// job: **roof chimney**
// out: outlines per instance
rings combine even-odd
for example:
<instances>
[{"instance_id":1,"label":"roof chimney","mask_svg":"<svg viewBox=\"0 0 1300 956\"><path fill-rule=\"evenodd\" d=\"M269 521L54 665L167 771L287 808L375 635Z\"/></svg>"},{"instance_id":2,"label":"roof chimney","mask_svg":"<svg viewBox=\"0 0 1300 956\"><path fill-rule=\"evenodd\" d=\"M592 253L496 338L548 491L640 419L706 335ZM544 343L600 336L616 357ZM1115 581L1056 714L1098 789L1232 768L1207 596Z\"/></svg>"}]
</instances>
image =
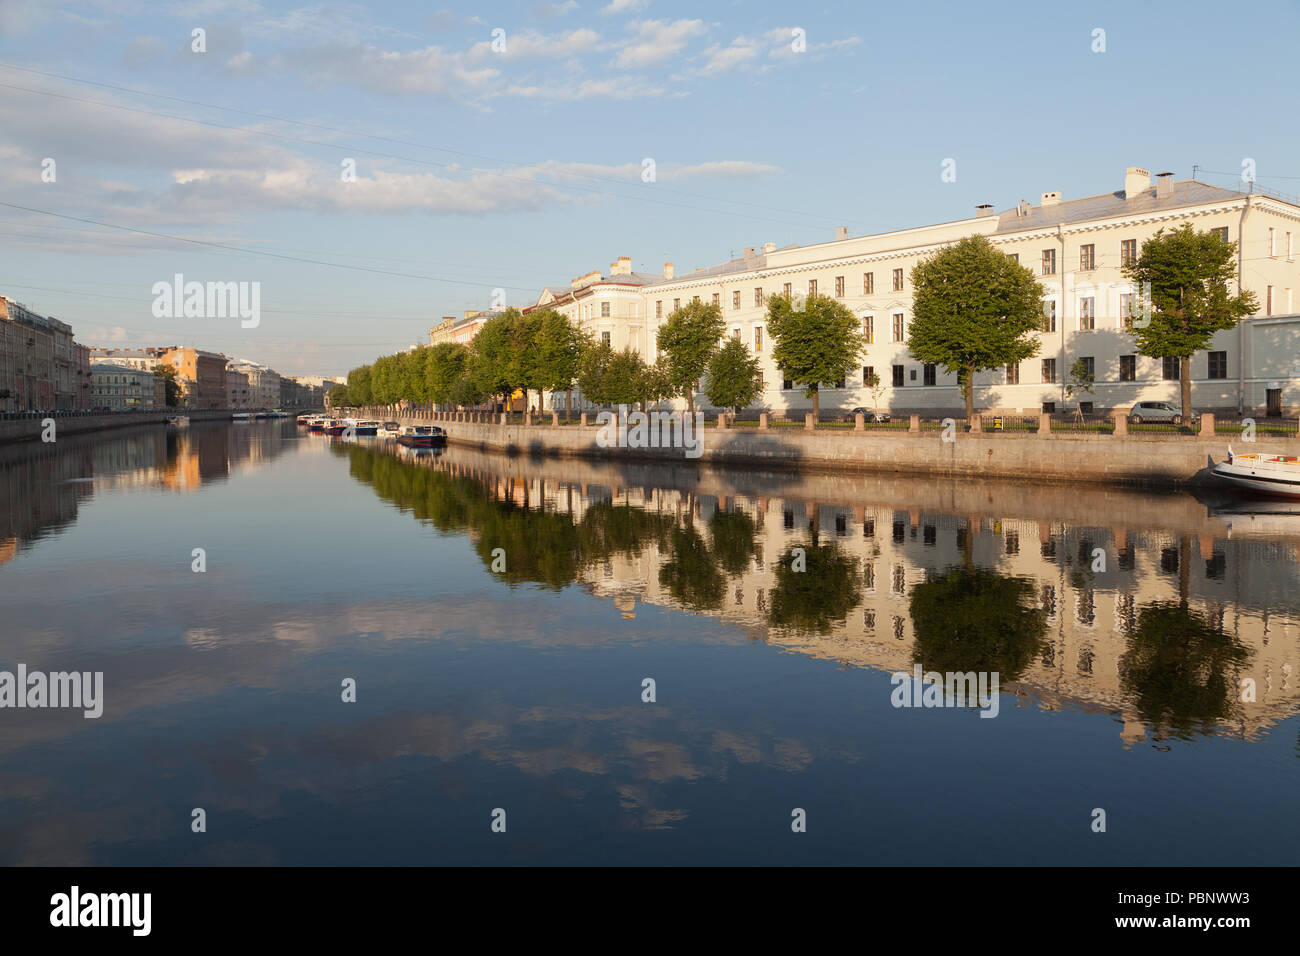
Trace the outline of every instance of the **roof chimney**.
<instances>
[{"instance_id":1,"label":"roof chimney","mask_svg":"<svg viewBox=\"0 0 1300 956\"><path fill-rule=\"evenodd\" d=\"M743 257L747 260L755 258L755 247L746 247L744 248Z\"/></svg>"},{"instance_id":2,"label":"roof chimney","mask_svg":"<svg viewBox=\"0 0 1300 956\"><path fill-rule=\"evenodd\" d=\"M837 241L847 239L849 235L847 226L838 226L836 229L836 233L835 237Z\"/></svg>"},{"instance_id":3,"label":"roof chimney","mask_svg":"<svg viewBox=\"0 0 1300 956\"><path fill-rule=\"evenodd\" d=\"M775 251L777 245L773 242L766 242L763 246L764 255Z\"/></svg>"},{"instance_id":4,"label":"roof chimney","mask_svg":"<svg viewBox=\"0 0 1300 956\"><path fill-rule=\"evenodd\" d=\"M1172 172L1160 172L1156 178L1156 195L1158 199L1162 199L1171 198L1173 194L1173 183L1174 181Z\"/></svg>"},{"instance_id":5,"label":"roof chimney","mask_svg":"<svg viewBox=\"0 0 1300 956\"><path fill-rule=\"evenodd\" d=\"M1142 193L1150 187L1150 172L1142 167L1131 166L1126 169L1124 194L1126 199L1132 199Z\"/></svg>"},{"instance_id":6,"label":"roof chimney","mask_svg":"<svg viewBox=\"0 0 1300 956\"><path fill-rule=\"evenodd\" d=\"M975 207L975 211L976 217L983 217L992 215L994 212L994 206L991 204L984 203L986 204L980 204Z\"/></svg>"},{"instance_id":7,"label":"roof chimney","mask_svg":"<svg viewBox=\"0 0 1300 956\"><path fill-rule=\"evenodd\" d=\"M610 275L630 275L632 271L630 257L619 257L610 267Z\"/></svg>"},{"instance_id":8,"label":"roof chimney","mask_svg":"<svg viewBox=\"0 0 1300 956\"><path fill-rule=\"evenodd\" d=\"M674 268L673 263L669 262L664 264L664 270L663 274L665 279L672 279L674 276Z\"/></svg>"},{"instance_id":9,"label":"roof chimney","mask_svg":"<svg viewBox=\"0 0 1300 956\"><path fill-rule=\"evenodd\" d=\"M1040 206L1045 207L1055 205L1061 203L1061 191L1057 191L1045 192L1041 194Z\"/></svg>"},{"instance_id":10,"label":"roof chimney","mask_svg":"<svg viewBox=\"0 0 1300 956\"><path fill-rule=\"evenodd\" d=\"M1032 208L1031 204L1026 200L1022 199L1018 204L1017 209L1017 218L1024 218L1028 216Z\"/></svg>"}]
</instances>

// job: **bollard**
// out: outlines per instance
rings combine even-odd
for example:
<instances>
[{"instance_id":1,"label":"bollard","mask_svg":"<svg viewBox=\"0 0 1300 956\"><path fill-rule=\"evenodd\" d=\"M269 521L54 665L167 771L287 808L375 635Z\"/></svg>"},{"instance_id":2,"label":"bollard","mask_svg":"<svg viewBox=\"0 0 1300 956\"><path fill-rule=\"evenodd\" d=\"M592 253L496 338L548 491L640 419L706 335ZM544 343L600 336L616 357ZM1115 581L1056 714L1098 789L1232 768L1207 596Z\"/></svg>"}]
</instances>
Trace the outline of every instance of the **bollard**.
<instances>
[{"instance_id":1,"label":"bollard","mask_svg":"<svg viewBox=\"0 0 1300 956\"><path fill-rule=\"evenodd\" d=\"M1129 435L1128 426L1128 415L1122 410L1117 410L1113 413L1114 429L1114 436L1121 437Z\"/></svg>"},{"instance_id":2,"label":"bollard","mask_svg":"<svg viewBox=\"0 0 1300 956\"><path fill-rule=\"evenodd\" d=\"M1040 419L1038 433L1040 435L1051 435L1051 415L1047 413L1040 413Z\"/></svg>"},{"instance_id":3,"label":"bollard","mask_svg":"<svg viewBox=\"0 0 1300 956\"><path fill-rule=\"evenodd\" d=\"M1201 436L1215 437L1215 417L1213 413L1206 412L1201 414L1200 431Z\"/></svg>"},{"instance_id":4,"label":"bollard","mask_svg":"<svg viewBox=\"0 0 1300 956\"><path fill-rule=\"evenodd\" d=\"M816 424L813 414L810 412L805 414L805 430L815 430Z\"/></svg>"},{"instance_id":5,"label":"bollard","mask_svg":"<svg viewBox=\"0 0 1300 956\"><path fill-rule=\"evenodd\" d=\"M559 423L559 418L558 411L553 409L551 415L551 423L552 427L558 427Z\"/></svg>"},{"instance_id":6,"label":"bollard","mask_svg":"<svg viewBox=\"0 0 1300 956\"><path fill-rule=\"evenodd\" d=\"M920 414L912 414L909 418L909 434L919 435L921 432Z\"/></svg>"},{"instance_id":7,"label":"bollard","mask_svg":"<svg viewBox=\"0 0 1300 956\"><path fill-rule=\"evenodd\" d=\"M865 415L861 412L856 412L854 418L854 430L857 432L863 432L865 429Z\"/></svg>"},{"instance_id":8,"label":"bollard","mask_svg":"<svg viewBox=\"0 0 1300 956\"><path fill-rule=\"evenodd\" d=\"M969 431L973 434L977 434L982 433L982 418L980 413L973 413L970 418L969 422L970 426Z\"/></svg>"},{"instance_id":9,"label":"bollard","mask_svg":"<svg viewBox=\"0 0 1300 956\"><path fill-rule=\"evenodd\" d=\"M580 416L580 426L585 428L588 424L588 412L582 412Z\"/></svg>"},{"instance_id":10,"label":"bollard","mask_svg":"<svg viewBox=\"0 0 1300 956\"><path fill-rule=\"evenodd\" d=\"M523 424L526 426L531 426L532 422L532 413L531 409L525 410Z\"/></svg>"},{"instance_id":11,"label":"bollard","mask_svg":"<svg viewBox=\"0 0 1300 956\"><path fill-rule=\"evenodd\" d=\"M727 427L727 416L725 412L720 412L717 417L717 428L724 431Z\"/></svg>"},{"instance_id":12,"label":"bollard","mask_svg":"<svg viewBox=\"0 0 1300 956\"><path fill-rule=\"evenodd\" d=\"M769 426L769 412L761 412L759 416L759 430L768 430Z\"/></svg>"},{"instance_id":13,"label":"bollard","mask_svg":"<svg viewBox=\"0 0 1300 956\"><path fill-rule=\"evenodd\" d=\"M500 419L499 423L503 426L508 425L508 413L503 411L500 415Z\"/></svg>"}]
</instances>

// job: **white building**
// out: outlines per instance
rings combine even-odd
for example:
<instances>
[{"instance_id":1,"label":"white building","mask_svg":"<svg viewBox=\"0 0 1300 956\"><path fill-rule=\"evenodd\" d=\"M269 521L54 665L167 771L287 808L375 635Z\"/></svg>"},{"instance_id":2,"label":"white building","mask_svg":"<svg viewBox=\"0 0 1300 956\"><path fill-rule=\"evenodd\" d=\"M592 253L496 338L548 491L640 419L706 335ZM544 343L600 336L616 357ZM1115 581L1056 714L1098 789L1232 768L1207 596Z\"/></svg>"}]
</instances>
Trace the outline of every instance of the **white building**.
<instances>
[{"instance_id":1,"label":"white building","mask_svg":"<svg viewBox=\"0 0 1300 956\"><path fill-rule=\"evenodd\" d=\"M867 342L861 374L839 388L822 389L822 409L875 405L861 380L873 371L885 386L879 405L896 413L957 411L965 407L954 375L916 361L908 352L908 329L912 316L910 271L920 261L963 237L980 234L1038 274L1043 290L1045 320L1038 355L1017 365L976 375L975 406L981 410L1030 413L1062 410L1075 404L1066 394L1066 375L1077 358L1092 360L1096 394L1082 397L1097 409L1126 408L1139 400L1179 400L1178 364L1139 356L1125 323L1138 293L1121 272L1121 264L1158 231L1190 222L1196 230L1216 230L1238 245L1238 287L1255 293L1260 309L1233 331L1216 333L1208 350L1192 357L1193 402L1197 410L1292 415L1300 408L1300 321L1294 294L1300 283L1294 248L1300 229L1300 203L1257 191L1238 191L1128 167L1122 189L1072 201L1046 191L1036 206L1026 201L999 213L985 204L967 219L853 238L843 228L827 243L779 248L770 242L720 265L679 275L669 263L661 276L632 272L630 259L619 259L605 277L597 271L574 280L569 290L546 288L531 308L554 307L616 348L630 346L654 362L656 330L674 309L694 298L720 305L729 330L762 359L766 388L759 404L776 412L802 412L812 406L796 383L787 382L770 359L771 344L765 328L767 297L783 291L834 296L860 317Z\"/></svg>"}]
</instances>

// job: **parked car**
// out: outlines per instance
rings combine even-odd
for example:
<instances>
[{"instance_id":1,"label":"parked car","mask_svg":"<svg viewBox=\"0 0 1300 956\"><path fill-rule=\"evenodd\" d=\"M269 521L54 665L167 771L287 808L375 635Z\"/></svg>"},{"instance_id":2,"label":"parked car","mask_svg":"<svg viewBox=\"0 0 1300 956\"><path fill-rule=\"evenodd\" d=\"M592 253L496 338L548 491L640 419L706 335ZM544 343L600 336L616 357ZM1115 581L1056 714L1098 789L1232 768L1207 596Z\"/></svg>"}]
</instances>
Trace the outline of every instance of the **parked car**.
<instances>
[{"instance_id":1,"label":"parked car","mask_svg":"<svg viewBox=\"0 0 1300 956\"><path fill-rule=\"evenodd\" d=\"M1156 423L1165 423L1180 426L1184 423L1184 417L1180 408L1164 401L1145 401L1136 403L1131 410L1129 418L1130 424ZM1192 415L1195 420L1196 414L1193 410Z\"/></svg>"},{"instance_id":2,"label":"parked car","mask_svg":"<svg viewBox=\"0 0 1300 956\"><path fill-rule=\"evenodd\" d=\"M852 421L857 414L864 414L864 422L871 423L875 422L882 423L887 423L891 421L890 415L885 412L879 412L863 407L855 407L847 418Z\"/></svg>"}]
</instances>

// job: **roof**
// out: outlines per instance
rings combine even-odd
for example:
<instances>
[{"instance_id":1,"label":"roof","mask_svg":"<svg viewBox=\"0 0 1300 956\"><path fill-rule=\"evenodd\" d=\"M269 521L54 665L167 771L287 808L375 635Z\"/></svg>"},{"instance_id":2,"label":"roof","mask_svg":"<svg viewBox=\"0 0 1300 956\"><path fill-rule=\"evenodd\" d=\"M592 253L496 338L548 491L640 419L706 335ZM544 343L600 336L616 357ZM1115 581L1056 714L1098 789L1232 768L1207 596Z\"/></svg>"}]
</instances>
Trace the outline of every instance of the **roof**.
<instances>
[{"instance_id":1,"label":"roof","mask_svg":"<svg viewBox=\"0 0 1300 956\"><path fill-rule=\"evenodd\" d=\"M1030 206L1024 216L1019 216L1016 207L999 213L996 233L1005 233L1143 213L1242 198L1245 193L1192 180L1172 183L1169 197L1157 197L1155 185L1130 198L1126 197L1123 190L1072 200L1064 200L1056 204Z\"/></svg>"}]
</instances>

